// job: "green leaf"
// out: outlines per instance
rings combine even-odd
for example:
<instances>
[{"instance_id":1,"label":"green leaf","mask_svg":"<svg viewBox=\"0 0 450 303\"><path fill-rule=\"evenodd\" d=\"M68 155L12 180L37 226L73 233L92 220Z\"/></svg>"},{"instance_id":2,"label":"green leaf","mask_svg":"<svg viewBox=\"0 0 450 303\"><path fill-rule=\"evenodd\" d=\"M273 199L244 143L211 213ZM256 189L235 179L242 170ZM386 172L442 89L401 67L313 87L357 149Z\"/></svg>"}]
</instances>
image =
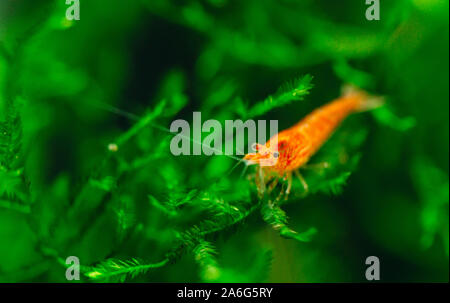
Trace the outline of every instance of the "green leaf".
<instances>
[{"instance_id":1,"label":"green leaf","mask_svg":"<svg viewBox=\"0 0 450 303\"><path fill-rule=\"evenodd\" d=\"M317 233L317 229L314 227L309 228L307 231L299 233L291 229L286 226L284 226L280 231L280 235L283 237L290 239L294 239L301 242L310 242L312 237Z\"/></svg>"},{"instance_id":2,"label":"green leaf","mask_svg":"<svg viewBox=\"0 0 450 303\"><path fill-rule=\"evenodd\" d=\"M258 103L252 107L247 111L246 118L250 118L261 115L275 108L284 106L294 101L298 101L303 100L306 95L308 95L313 86L312 82L312 76L306 75L300 78L286 83L279 88L275 95L267 97L266 99Z\"/></svg>"},{"instance_id":3,"label":"green leaf","mask_svg":"<svg viewBox=\"0 0 450 303\"><path fill-rule=\"evenodd\" d=\"M101 189L107 192L111 191L116 185L116 182L114 178L115 177L109 176L106 177L100 180L92 179L94 178L89 179L89 184L93 186L94 187Z\"/></svg>"},{"instance_id":4,"label":"green leaf","mask_svg":"<svg viewBox=\"0 0 450 303\"><path fill-rule=\"evenodd\" d=\"M416 125L416 119L410 116L401 118L397 116L389 106L389 105L385 104L385 105L378 108L372 111L371 112L375 119L381 124L402 132L407 131Z\"/></svg>"},{"instance_id":5,"label":"green leaf","mask_svg":"<svg viewBox=\"0 0 450 303\"><path fill-rule=\"evenodd\" d=\"M221 273L216 257L218 253L215 248L212 244L204 240L200 240L198 244L194 247L193 251L196 262L200 265L200 276L203 281L207 282L211 282L216 280L220 278Z\"/></svg>"},{"instance_id":6,"label":"green leaf","mask_svg":"<svg viewBox=\"0 0 450 303\"><path fill-rule=\"evenodd\" d=\"M317 232L316 228L312 227L305 232L299 233L293 230L287 226L288 219L286 213L281 209L277 203L273 203L269 200L262 209L263 218L267 223L271 224L274 229L279 231L280 235L285 238L289 239L293 239L302 242L309 242L314 234Z\"/></svg>"},{"instance_id":7,"label":"green leaf","mask_svg":"<svg viewBox=\"0 0 450 303\"><path fill-rule=\"evenodd\" d=\"M104 281L113 281L124 282L128 278L133 278L140 274L143 274L147 272L151 269L165 266L168 262L167 258L160 262L152 264L146 264L135 258L129 260L109 259L104 261L95 266L90 268L85 272L85 276L93 280Z\"/></svg>"},{"instance_id":8,"label":"green leaf","mask_svg":"<svg viewBox=\"0 0 450 303\"><path fill-rule=\"evenodd\" d=\"M422 205L422 209L420 216L423 233L421 239L422 247L429 248L434 242L436 236L439 232L445 237L445 231L449 229L449 216L448 212L449 196L449 179L447 174L439 168L434 165L428 158L422 157L417 157L414 161L411 171L414 184ZM448 256L448 240L444 247Z\"/></svg>"}]
</instances>

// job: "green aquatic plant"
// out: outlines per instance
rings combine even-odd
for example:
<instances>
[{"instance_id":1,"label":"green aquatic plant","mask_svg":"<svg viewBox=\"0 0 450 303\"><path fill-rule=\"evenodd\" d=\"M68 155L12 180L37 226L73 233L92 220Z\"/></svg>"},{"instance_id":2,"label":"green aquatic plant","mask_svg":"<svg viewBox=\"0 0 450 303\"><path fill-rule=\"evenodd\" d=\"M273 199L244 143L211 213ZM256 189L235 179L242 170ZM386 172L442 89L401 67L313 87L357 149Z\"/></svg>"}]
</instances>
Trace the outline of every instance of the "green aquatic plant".
<instances>
[{"instance_id":1,"label":"green aquatic plant","mask_svg":"<svg viewBox=\"0 0 450 303\"><path fill-rule=\"evenodd\" d=\"M105 0L83 2L79 21L66 19L64 1L32 2L22 0L6 11L0 3L0 282L65 282L68 256L79 257L82 282L200 282L305 282L360 281L364 258L378 252L384 269L394 263L401 269L382 272L384 281L448 281L448 67L448 7L448 3L403 0L384 4L380 22L368 22L364 17L365 3L343 2L336 5L326 1L208 1L121 1L112 5ZM313 110L339 96L342 85L349 83L385 97L385 107L349 117L311 160L311 164L327 162L329 167L303 171L310 190L306 193L300 181L295 179L289 199L276 199L286 185L283 179L272 192L260 197L254 184L255 168L227 155L173 156L169 145L174 135L167 130L174 119L191 119L193 111L201 111L203 118L221 122L232 119L278 119L281 130L290 127Z\"/></svg>"}]
</instances>

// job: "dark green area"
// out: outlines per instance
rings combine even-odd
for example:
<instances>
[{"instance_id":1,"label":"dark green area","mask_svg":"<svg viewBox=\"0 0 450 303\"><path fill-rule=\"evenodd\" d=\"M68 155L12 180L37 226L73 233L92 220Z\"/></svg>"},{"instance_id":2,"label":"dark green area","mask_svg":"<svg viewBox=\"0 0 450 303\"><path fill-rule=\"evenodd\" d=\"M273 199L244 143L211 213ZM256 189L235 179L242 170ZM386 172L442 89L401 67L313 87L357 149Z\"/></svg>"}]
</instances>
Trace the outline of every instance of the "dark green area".
<instances>
[{"instance_id":1,"label":"dark green area","mask_svg":"<svg viewBox=\"0 0 450 303\"><path fill-rule=\"evenodd\" d=\"M0 5L0 282L65 282L66 257L77 256L81 261L82 281L173 282L365 282L366 257L374 255L381 260L381 280L387 282L448 281L449 217L449 47L448 0L409 0L381 1L380 21L366 21L364 1L226 0L129 0L125 1L81 0L81 20L67 21L65 1L1 0ZM294 124L310 111L339 96L344 83L352 83L386 99L386 105L370 113L362 113L349 117L311 162L330 162L329 169L304 172L311 191L306 195L297 179L288 201L274 202L274 196L259 199L252 179L253 171L227 156L172 156L169 147L172 135L163 130L175 119L192 120L192 111L201 111L203 119L277 119L281 130ZM273 192L282 191L283 181Z\"/></svg>"}]
</instances>

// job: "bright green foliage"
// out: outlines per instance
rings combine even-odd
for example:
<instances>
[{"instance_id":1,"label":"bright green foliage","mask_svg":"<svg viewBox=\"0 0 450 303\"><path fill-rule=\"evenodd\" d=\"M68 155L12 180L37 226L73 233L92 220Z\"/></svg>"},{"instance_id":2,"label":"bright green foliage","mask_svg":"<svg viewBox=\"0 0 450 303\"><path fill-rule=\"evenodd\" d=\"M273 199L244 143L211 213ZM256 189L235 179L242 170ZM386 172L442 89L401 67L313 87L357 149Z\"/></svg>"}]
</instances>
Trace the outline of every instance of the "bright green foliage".
<instances>
[{"instance_id":1,"label":"bright green foliage","mask_svg":"<svg viewBox=\"0 0 450 303\"><path fill-rule=\"evenodd\" d=\"M269 201L262 209L263 217L265 221L272 225L275 230L279 230L281 236L291 239L295 239L302 242L309 242L312 235L316 233L317 230L315 228L311 228L307 231L299 234L295 231L291 229L286 225L288 220L285 212L278 205L273 203Z\"/></svg>"},{"instance_id":2,"label":"bright green foliage","mask_svg":"<svg viewBox=\"0 0 450 303\"><path fill-rule=\"evenodd\" d=\"M134 259L123 261L125 260L121 260L109 259L103 262L102 262L85 273L85 275L91 279L98 280L113 282L124 282L128 276L132 278L140 274L144 274L149 270L153 268L157 268L163 266L167 263L167 260L158 263L152 264L142 264L142 262L138 260L133 258Z\"/></svg>"},{"instance_id":3,"label":"bright green foliage","mask_svg":"<svg viewBox=\"0 0 450 303\"><path fill-rule=\"evenodd\" d=\"M241 109L238 113L247 118L251 118L259 116L266 113L274 108L284 106L288 104L293 101L298 101L303 100L306 95L308 95L309 91L313 86L311 82L313 78L309 75L308 75L296 80L288 82L280 87L276 94L272 96L267 97L264 101L260 102L253 106L249 109Z\"/></svg>"},{"instance_id":4,"label":"bright green foliage","mask_svg":"<svg viewBox=\"0 0 450 303\"><path fill-rule=\"evenodd\" d=\"M448 176L443 172L432 164L429 160L418 158L412 168L412 175L413 181L417 186L418 193L420 198L423 210L421 214L421 221L423 230L421 239L421 243L424 248L430 248L434 241L436 234L440 233L448 256L449 250L448 236L449 218L448 208L449 206L449 183Z\"/></svg>"},{"instance_id":5,"label":"bright green foliage","mask_svg":"<svg viewBox=\"0 0 450 303\"><path fill-rule=\"evenodd\" d=\"M363 1L209 0L175 1L169 0L83 1L80 21L66 21L64 1L37 1L15 0L13 9L0 0L0 282L65 282L66 257L77 256L80 261L83 282L363 282L366 256L380 254L383 282L448 281L448 122L448 3L444 1L383 1L381 20L368 22L364 16L366 6ZM278 120L280 130L290 127L313 110L340 96L342 85L351 83L386 101L382 108L349 116L301 172L309 187L308 193L296 178L287 201L281 194L287 187L282 178L272 192L259 198L255 184L256 168L227 155L175 156L170 153L170 123L177 119L192 120L192 111L201 111L203 120L257 119ZM327 163L327 168L311 168L318 163Z\"/></svg>"},{"instance_id":6,"label":"bright green foliage","mask_svg":"<svg viewBox=\"0 0 450 303\"><path fill-rule=\"evenodd\" d=\"M201 241L196 246L193 251L195 258L196 262L199 264L201 272L200 275L203 281L213 281L218 279L220 275L220 270L218 266L216 258L217 252L215 248L209 242L205 241Z\"/></svg>"}]
</instances>

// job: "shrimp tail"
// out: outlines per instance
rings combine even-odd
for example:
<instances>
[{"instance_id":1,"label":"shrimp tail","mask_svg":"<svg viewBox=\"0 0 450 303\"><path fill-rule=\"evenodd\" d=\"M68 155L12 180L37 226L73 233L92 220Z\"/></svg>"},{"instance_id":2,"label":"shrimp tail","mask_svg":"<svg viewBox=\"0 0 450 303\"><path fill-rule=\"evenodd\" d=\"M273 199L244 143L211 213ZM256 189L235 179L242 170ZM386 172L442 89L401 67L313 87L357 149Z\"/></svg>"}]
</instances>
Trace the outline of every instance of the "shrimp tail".
<instances>
[{"instance_id":1,"label":"shrimp tail","mask_svg":"<svg viewBox=\"0 0 450 303\"><path fill-rule=\"evenodd\" d=\"M351 84L345 84L342 88L342 96L351 98L355 100L355 106L354 108L355 112L363 112L372 110L380 107L385 104L385 98L382 96L377 96L368 94L367 92Z\"/></svg>"}]
</instances>

